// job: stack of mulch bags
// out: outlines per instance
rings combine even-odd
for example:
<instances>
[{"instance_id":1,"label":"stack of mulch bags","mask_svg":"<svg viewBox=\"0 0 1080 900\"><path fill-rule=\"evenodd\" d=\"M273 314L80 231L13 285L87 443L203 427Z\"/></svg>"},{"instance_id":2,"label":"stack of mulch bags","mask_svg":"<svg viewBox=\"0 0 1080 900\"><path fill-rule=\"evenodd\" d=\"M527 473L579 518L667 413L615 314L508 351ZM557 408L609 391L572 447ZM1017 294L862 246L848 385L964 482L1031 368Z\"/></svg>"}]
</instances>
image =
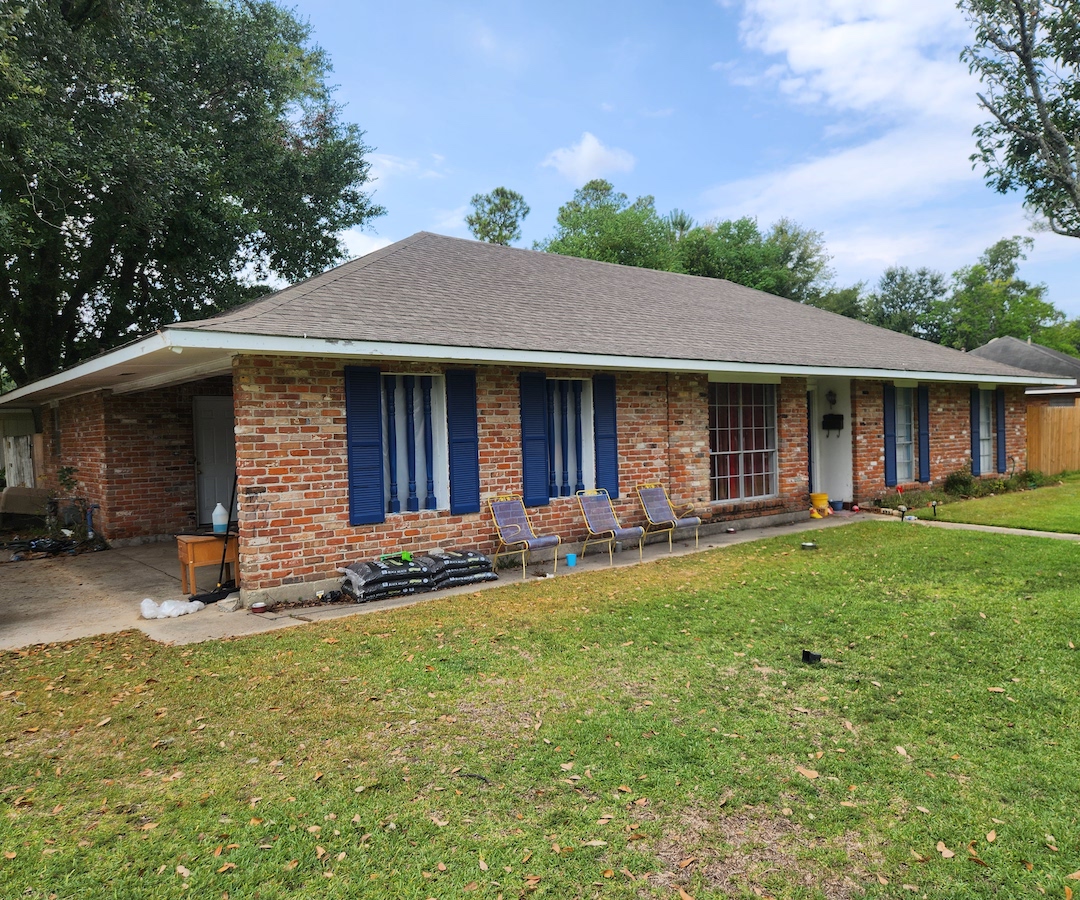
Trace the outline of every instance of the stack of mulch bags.
<instances>
[{"instance_id":1,"label":"stack of mulch bags","mask_svg":"<svg viewBox=\"0 0 1080 900\"><path fill-rule=\"evenodd\" d=\"M491 559L473 550L434 550L419 557L419 561L427 565L432 575L435 589L464 585L488 581L497 580L498 576L493 570Z\"/></svg>"},{"instance_id":2,"label":"stack of mulch bags","mask_svg":"<svg viewBox=\"0 0 1080 900\"><path fill-rule=\"evenodd\" d=\"M355 563L337 570L344 575L342 586L343 593L357 602L365 602L399 596L405 596L458 585L464 585L498 579L489 558L475 551L435 550L421 556L414 556L408 552L380 557L375 560Z\"/></svg>"}]
</instances>

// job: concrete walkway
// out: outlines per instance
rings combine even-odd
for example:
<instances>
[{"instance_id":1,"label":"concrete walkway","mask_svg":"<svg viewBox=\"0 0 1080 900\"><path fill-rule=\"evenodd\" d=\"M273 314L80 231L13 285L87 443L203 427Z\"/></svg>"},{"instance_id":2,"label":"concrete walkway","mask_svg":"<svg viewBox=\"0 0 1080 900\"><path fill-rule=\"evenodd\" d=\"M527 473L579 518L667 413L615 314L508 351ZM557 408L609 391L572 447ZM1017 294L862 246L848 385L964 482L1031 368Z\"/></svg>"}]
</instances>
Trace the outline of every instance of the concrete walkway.
<instances>
[{"instance_id":1,"label":"concrete walkway","mask_svg":"<svg viewBox=\"0 0 1080 900\"><path fill-rule=\"evenodd\" d=\"M338 604L254 615L243 609L227 613L220 604L176 619L142 620L139 603L147 596L159 603L168 599L183 600L175 545L170 541L76 556L0 564L0 651L136 629L161 642L181 644L266 632L313 622L411 605L459 593L470 593L520 582L520 569L512 567L503 570L499 581L365 604ZM701 537L701 551L771 537L794 536L855 521L878 521L874 514L846 514L818 520L800 520L792 524L742 528L732 535L720 530ZM607 555L602 546L571 570L560 560L558 577L571 577L580 573L608 567ZM645 547L645 562L669 557L667 539L655 539ZM216 586L217 570L212 567L199 570L198 589L203 592ZM615 556L615 567L639 564L631 548ZM676 541L672 557L695 552L693 541ZM534 574L550 573L550 563L538 562L529 566L529 581L537 580Z\"/></svg>"}]
</instances>

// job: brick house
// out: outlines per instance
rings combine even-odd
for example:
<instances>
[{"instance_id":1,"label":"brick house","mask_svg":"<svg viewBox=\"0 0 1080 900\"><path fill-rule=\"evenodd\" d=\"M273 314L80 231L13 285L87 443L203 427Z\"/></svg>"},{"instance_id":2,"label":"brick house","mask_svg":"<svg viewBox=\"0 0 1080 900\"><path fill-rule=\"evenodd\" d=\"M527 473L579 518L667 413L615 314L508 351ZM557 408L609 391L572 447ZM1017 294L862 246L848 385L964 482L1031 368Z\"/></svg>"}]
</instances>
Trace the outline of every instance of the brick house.
<instances>
[{"instance_id":1,"label":"brick house","mask_svg":"<svg viewBox=\"0 0 1080 900\"><path fill-rule=\"evenodd\" d=\"M59 466L75 466L82 493L101 505L98 526L111 542L149 540L205 525L216 502L227 504L236 472L241 580L246 602L262 596L294 597L336 581L335 566L386 552L443 545L495 547L485 500L502 492L522 493L542 529L572 542L585 536L573 493L584 487L607 487L624 522L641 522L632 487L646 481L662 481L678 502L695 504L711 522L805 515L811 490L863 504L900 485L931 484L970 462L977 474L1025 468L1025 387L1048 379L726 282L613 265L422 233L214 318L176 325L0 397L0 403L39 410L45 484L54 484Z\"/></svg>"}]
</instances>

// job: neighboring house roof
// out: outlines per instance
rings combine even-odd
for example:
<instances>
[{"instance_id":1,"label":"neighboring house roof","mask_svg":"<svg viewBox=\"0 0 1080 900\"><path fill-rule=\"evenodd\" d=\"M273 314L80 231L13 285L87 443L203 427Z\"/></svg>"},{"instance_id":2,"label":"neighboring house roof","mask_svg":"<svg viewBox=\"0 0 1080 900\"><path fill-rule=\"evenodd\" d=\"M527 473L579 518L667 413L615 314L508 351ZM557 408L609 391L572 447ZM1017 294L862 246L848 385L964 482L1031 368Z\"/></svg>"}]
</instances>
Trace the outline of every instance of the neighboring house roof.
<instances>
[{"instance_id":1,"label":"neighboring house roof","mask_svg":"<svg viewBox=\"0 0 1080 900\"><path fill-rule=\"evenodd\" d=\"M1075 357L1040 345L1008 336L993 339L986 344L971 351L971 355L995 361L1007 365L1049 375L1062 376L1066 379L1080 379L1080 358Z\"/></svg>"},{"instance_id":2,"label":"neighboring house roof","mask_svg":"<svg viewBox=\"0 0 1080 900\"><path fill-rule=\"evenodd\" d=\"M642 269L482 243L423 232L210 319L167 326L161 332L0 397L0 402L39 401L104 386L129 391L227 370L233 353L256 353L435 360L480 363L739 373L823 374L953 381L1029 384L1047 381L1027 372L725 281Z\"/></svg>"}]
</instances>

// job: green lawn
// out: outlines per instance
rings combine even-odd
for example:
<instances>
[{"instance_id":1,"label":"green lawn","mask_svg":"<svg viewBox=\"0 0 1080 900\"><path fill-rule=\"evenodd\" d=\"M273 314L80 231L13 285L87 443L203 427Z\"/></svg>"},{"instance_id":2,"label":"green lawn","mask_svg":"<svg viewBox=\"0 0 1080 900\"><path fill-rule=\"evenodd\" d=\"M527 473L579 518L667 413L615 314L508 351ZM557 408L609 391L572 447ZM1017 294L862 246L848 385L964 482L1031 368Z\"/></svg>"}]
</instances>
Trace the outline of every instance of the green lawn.
<instances>
[{"instance_id":1,"label":"green lawn","mask_svg":"<svg viewBox=\"0 0 1080 900\"><path fill-rule=\"evenodd\" d=\"M1080 474L1073 473L1063 478L1063 483L1027 491L1015 492L939 505L936 518L945 521L973 524L990 525L1064 533L1080 533ZM933 509L924 508L912 511L921 518L934 518Z\"/></svg>"},{"instance_id":2,"label":"green lawn","mask_svg":"<svg viewBox=\"0 0 1080 900\"><path fill-rule=\"evenodd\" d=\"M161 647L134 633L0 657L0 881L3 897L110 898L539 898L748 897L804 898L893 897L968 898L1063 897L1080 865L1080 651L1080 556L1073 545L1057 541L907 527L893 520L822 530L816 551L799 550L799 537L778 538L612 572L585 573L245 639L185 647ZM803 648L823 654L820 666L801 663Z\"/></svg>"}]
</instances>

